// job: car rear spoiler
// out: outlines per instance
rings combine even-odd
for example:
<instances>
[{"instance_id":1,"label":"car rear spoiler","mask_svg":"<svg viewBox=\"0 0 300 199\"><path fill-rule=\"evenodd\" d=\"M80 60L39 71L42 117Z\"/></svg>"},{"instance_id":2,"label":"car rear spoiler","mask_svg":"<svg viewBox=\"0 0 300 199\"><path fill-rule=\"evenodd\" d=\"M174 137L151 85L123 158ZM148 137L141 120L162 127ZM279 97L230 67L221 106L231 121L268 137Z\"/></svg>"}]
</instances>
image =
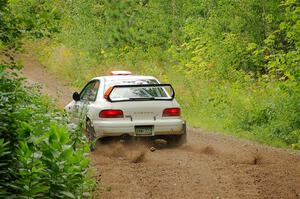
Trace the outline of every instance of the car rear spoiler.
<instances>
[{"instance_id":1,"label":"car rear spoiler","mask_svg":"<svg viewBox=\"0 0 300 199\"><path fill-rule=\"evenodd\" d=\"M175 92L171 84L140 84L134 85L136 84L131 84L129 85L116 85L112 87L108 88L104 95L104 98L111 102L119 102L128 101L132 101L132 99L118 100L112 100L110 96L114 89L119 88L132 88L149 87L170 87L171 91L170 98L158 98L153 100L170 101L172 101L173 100L175 96ZM146 97L145 100L147 101ZM142 99L144 98L140 98ZM144 100L140 100L142 101Z\"/></svg>"}]
</instances>

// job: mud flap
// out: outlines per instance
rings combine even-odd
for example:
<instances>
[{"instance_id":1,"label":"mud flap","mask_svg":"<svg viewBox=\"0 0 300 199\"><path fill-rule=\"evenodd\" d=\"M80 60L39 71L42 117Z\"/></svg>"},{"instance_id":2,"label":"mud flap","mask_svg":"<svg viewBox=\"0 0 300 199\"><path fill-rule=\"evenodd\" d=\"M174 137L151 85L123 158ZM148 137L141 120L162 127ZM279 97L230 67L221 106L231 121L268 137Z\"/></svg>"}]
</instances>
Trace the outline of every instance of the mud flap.
<instances>
[{"instance_id":1,"label":"mud flap","mask_svg":"<svg viewBox=\"0 0 300 199\"><path fill-rule=\"evenodd\" d=\"M166 136L167 142L172 146L180 146L186 143L187 141L187 133L186 122L184 121L182 130L182 134L176 135L170 135Z\"/></svg>"},{"instance_id":2,"label":"mud flap","mask_svg":"<svg viewBox=\"0 0 300 199\"><path fill-rule=\"evenodd\" d=\"M186 144L187 142L187 130L186 121L184 121L183 125L183 129L182 130L183 134L181 136L181 144Z\"/></svg>"}]
</instances>

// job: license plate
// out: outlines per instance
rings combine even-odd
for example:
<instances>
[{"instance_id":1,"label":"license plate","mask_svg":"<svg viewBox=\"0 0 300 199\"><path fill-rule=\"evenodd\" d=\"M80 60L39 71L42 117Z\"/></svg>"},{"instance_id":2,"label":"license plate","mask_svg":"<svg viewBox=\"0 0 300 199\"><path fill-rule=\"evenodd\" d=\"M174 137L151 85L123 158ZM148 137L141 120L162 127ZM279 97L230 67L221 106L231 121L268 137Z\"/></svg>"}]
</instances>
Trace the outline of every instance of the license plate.
<instances>
[{"instance_id":1,"label":"license plate","mask_svg":"<svg viewBox=\"0 0 300 199\"><path fill-rule=\"evenodd\" d=\"M135 131L136 135L152 135L153 126L135 126Z\"/></svg>"}]
</instances>

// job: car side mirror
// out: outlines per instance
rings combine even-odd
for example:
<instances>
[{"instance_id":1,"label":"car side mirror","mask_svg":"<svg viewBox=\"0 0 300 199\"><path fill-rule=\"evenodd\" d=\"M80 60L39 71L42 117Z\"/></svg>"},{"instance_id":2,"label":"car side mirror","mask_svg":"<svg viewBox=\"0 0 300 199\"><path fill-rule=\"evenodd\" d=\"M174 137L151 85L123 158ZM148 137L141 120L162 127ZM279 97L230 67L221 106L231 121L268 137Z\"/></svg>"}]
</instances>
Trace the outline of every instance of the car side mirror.
<instances>
[{"instance_id":1,"label":"car side mirror","mask_svg":"<svg viewBox=\"0 0 300 199\"><path fill-rule=\"evenodd\" d=\"M73 95L73 100L78 101L80 100L80 94L78 92L74 92Z\"/></svg>"}]
</instances>

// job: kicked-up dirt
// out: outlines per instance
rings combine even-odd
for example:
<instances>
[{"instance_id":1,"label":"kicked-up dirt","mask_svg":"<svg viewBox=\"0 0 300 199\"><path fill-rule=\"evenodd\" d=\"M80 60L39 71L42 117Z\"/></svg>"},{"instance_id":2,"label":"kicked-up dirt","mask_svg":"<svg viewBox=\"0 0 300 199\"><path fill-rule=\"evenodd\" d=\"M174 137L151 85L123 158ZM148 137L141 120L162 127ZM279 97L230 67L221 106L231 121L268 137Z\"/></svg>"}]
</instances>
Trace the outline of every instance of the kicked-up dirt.
<instances>
[{"instance_id":1,"label":"kicked-up dirt","mask_svg":"<svg viewBox=\"0 0 300 199\"><path fill-rule=\"evenodd\" d=\"M97 170L99 187L95 192L94 197L111 198L296 198L300 198L300 156L289 150L278 149L265 146L252 142L243 140L239 140L233 137L214 133L204 133L197 129L189 129L188 134L188 143L182 147L176 148L171 148L167 146L157 149L153 152L150 150L151 144L135 143L127 145L119 143L105 144L100 144L97 148L91 155L93 165Z\"/></svg>"},{"instance_id":2,"label":"kicked-up dirt","mask_svg":"<svg viewBox=\"0 0 300 199\"><path fill-rule=\"evenodd\" d=\"M198 129L188 128L188 143L182 147L172 148L162 143L156 143L134 142L129 144L118 142L105 142L99 143L95 151L91 153L92 166L95 170L95 178L97 182L97 187L94 192L94 198L215 198L277 198L300 199L300 152L275 148L217 133L206 133ZM61 106L71 100L71 89L46 70L36 61L25 55L20 57L25 65L23 74L29 81L42 84L44 92L58 101Z\"/></svg>"}]
</instances>

